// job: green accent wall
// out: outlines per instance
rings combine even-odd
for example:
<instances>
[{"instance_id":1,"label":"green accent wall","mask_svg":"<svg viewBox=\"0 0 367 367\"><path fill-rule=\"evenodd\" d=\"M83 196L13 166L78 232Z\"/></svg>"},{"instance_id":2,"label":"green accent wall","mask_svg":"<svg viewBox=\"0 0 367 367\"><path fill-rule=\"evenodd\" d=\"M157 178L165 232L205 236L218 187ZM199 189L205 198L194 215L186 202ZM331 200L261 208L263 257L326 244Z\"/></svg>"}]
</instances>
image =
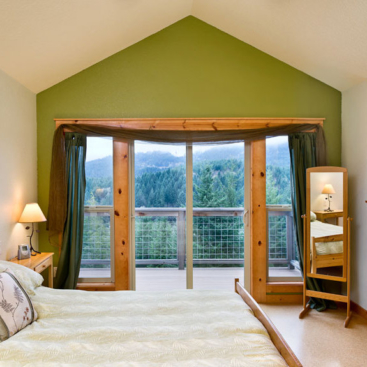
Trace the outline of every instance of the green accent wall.
<instances>
[{"instance_id":1,"label":"green accent wall","mask_svg":"<svg viewBox=\"0 0 367 367\"><path fill-rule=\"evenodd\" d=\"M195 18L190 16L88 68L37 95L38 179L38 198L41 208L47 213L52 140L55 125L53 118L181 117L326 117L325 126L330 165L341 165L341 93L335 89L235 38ZM41 224L40 247L42 251L56 251L48 242L48 233Z\"/></svg>"}]
</instances>

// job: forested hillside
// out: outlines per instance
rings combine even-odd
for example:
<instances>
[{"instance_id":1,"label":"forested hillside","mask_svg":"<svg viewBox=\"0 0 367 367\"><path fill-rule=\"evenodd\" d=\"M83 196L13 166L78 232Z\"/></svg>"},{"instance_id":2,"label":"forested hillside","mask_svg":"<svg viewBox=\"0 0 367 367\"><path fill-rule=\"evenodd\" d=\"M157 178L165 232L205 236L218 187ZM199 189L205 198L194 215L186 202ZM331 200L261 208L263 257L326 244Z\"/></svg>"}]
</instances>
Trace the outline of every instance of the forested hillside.
<instances>
[{"instance_id":1,"label":"forested hillside","mask_svg":"<svg viewBox=\"0 0 367 367\"><path fill-rule=\"evenodd\" d=\"M229 145L221 148L213 148L203 152L197 152L194 157L193 177L194 183L194 207L243 207L244 186L243 149ZM185 177L185 158L176 156L167 152L156 151L147 153L137 153L135 157L135 197L136 207L184 207L186 198ZM267 204L290 204L289 159L288 144L267 147ZM112 205L113 201L112 176L112 157L105 158L91 161L86 163L87 186L86 191L86 205Z\"/></svg>"}]
</instances>

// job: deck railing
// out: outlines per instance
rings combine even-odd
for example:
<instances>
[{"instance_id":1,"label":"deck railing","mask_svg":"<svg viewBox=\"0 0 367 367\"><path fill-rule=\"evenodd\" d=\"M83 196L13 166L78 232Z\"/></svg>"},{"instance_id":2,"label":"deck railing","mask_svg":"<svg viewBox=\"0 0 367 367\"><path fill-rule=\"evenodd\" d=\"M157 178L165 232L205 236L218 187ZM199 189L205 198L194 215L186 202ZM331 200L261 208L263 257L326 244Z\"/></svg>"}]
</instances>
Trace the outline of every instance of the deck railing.
<instances>
[{"instance_id":1,"label":"deck railing","mask_svg":"<svg viewBox=\"0 0 367 367\"><path fill-rule=\"evenodd\" d=\"M293 270L294 267L292 262L297 259L294 243L293 220L293 212L290 206L267 205L267 209L268 255L268 264L271 266L286 266Z\"/></svg>"},{"instance_id":2,"label":"deck railing","mask_svg":"<svg viewBox=\"0 0 367 367\"><path fill-rule=\"evenodd\" d=\"M244 212L242 208L193 208L193 262L197 265L244 265L244 233L243 216ZM135 222L136 226L135 237L136 265L173 265L182 270L185 266L185 252L186 238L185 234L186 208L137 208L135 214L136 218Z\"/></svg>"},{"instance_id":3,"label":"deck railing","mask_svg":"<svg viewBox=\"0 0 367 367\"><path fill-rule=\"evenodd\" d=\"M185 232L186 208L137 208L135 212L135 242L136 266L171 266L185 269L186 230ZM193 261L195 265L226 266L244 266L244 229L243 218L244 212L243 208L194 208L193 235ZM294 249L292 212L289 207L267 206L268 220L268 261L270 266L279 266L292 268L291 261L295 259ZM95 252L88 236L84 236L84 243L88 243L88 252L83 251L82 266L94 266L107 267L111 262L105 249L103 258L97 258L100 251L96 243ZM94 208L85 208L86 214ZM111 212L111 207L105 207L107 212ZM111 242L105 237L105 243ZM99 211L103 210L99 207Z\"/></svg>"}]
</instances>

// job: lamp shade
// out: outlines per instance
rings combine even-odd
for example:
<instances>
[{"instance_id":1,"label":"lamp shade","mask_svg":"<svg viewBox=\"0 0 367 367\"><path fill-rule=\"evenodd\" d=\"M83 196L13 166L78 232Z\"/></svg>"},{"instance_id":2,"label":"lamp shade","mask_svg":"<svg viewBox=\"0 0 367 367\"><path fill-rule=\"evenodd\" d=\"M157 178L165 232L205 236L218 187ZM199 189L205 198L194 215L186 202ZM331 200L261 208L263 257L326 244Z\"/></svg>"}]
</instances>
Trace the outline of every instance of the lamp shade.
<instances>
[{"instance_id":1,"label":"lamp shade","mask_svg":"<svg viewBox=\"0 0 367 367\"><path fill-rule=\"evenodd\" d=\"M26 205L21 216L19 220L20 223L28 223L43 222L47 221L41 209L37 203L28 203L30 204L26 204Z\"/></svg>"},{"instance_id":2,"label":"lamp shade","mask_svg":"<svg viewBox=\"0 0 367 367\"><path fill-rule=\"evenodd\" d=\"M330 184L325 184L325 185L322 191L322 194L335 194L335 191L332 185Z\"/></svg>"}]
</instances>

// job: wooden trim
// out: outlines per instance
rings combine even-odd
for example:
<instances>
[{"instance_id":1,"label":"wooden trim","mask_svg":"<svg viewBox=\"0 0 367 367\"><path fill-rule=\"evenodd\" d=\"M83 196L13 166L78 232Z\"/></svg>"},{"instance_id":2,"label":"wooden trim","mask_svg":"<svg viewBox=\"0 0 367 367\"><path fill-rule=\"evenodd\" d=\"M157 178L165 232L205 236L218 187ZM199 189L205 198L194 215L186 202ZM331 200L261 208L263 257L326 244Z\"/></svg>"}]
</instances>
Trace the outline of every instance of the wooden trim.
<instances>
[{"instance_id":1,"label":"wooden trim","mask_svg":"<svg viewBox=\"0 0 367 367\"><path fill-rule=\"evenodd\" d=\"M266 290L267 294L272 293L298 293L302 294L303 292L303 282L268 282L266 285Z\"/></svg>"},{"instance_id":2,"label":"wooden trim","mask_svg":"<svg viewBox=\"0 0 367 367\"><path fill-rule=\"evenodd\" d=\"M72 119L55 119L56 124L56 128L63 124L76 124L99 125L103 124L105 126L118 127L141 130L200 131L227 130L240 130L262 128L267 128L292 124L317 124L323 126L324 118L244 118L241 117L237 118L149 118L93 119L80 119L76 118Z\"/></svg>"},{"instance_id":3,"label":"wooden trim","mask_svg":"<svg viewBox=\"0 0 367 367\"><path fill-rule=\"evenodd\" d=\"M266 303L277 304L302 304L303 294L303 282L268 282L266 285Z\"/></svg>"},{"instance_id":4,"label":"wooden trim","mask_svg":"<svg viewBox=\"0 0 367 367\"><path fill-rule=\"evenodd\" d=\"M76 288L77 290L92 291L115 291L115 283L89 283L85 282L87 283L78 283Z\"/></svg>"},{"instance_id":5,"label":"wooden trim","mask_svg":"<svg viewBox=\"0 0 367 367\"><path fill-rule=\"evenodd\" d=\"M257 302L266 302L267 261L267 247L266 198L266 146L265 140L261 140L252 142L251 147L251 235L251 294Z\"/></svg>"},{"instance_id":6,"label":"wooden trim","mask_svg":"<svg viewBox=\"0 0 367 367\"><path fill-rule=\"evenodd\" d=\"M307 277L320 279L336 281L341 282L346 282L347 280L346 278L334 276L326 275L321 274L307 273Z\"/></svg>"},{"instance_id":7,"label":"wooden trim","mask_svg":"<svg viewBox=\"0 0 367 367\"><path fill-rule=\"evenodd\" d=\"M130 249L129 228L130 223L129 212L129 158L129 147L128 143L115 140L113 142L113 169L114 175L113 179L114 187L114 240L115 244L114 248L115 254L115 290L129 290L129 253Z\"/></svg>"},{"instance_id":8,"label":"wooden trim","mask_svg":"<svg viewBox=\"0 0 367 367\"><path fill-rule=\"evenodd\" d=\"M268 332L271 339L277 349L288 365L290 367L302 367L302 365L298 359L275 326L263 311L258 304L250 294L243 288L239 282L239 279L235 279L235 292L239 294L247 305L251 308L255 316L264 326Z\"/></svg>"},{"instance_id":9,"label":"wooden trim","mask_svg":"<svg viewBox=\"0 0 367 367\"><path fill-rule=\"evenodd\" d=\"M311 297L325 299L335 301L348 303L348 298L347 296L330 293L316 291L306 290L306 296Z\"/></svg>"},{"instance_id":10,"label":"wooden trim","mask_svg":"<svg viewBox=\"0 0 367 367\"><path fill-rule=\"evenodd\" d=\"M350 301L352 311L358 315L364 318L365 319L367 319L367 310L363 308L363 307L356 303L352 301Z\"/></svg>"},{"instance_id":11,"label":"wooden trim","mask_svg":"<svg viewBox=\"0 0 367 367\"><path fill-rule=\"evenodd\" d=\"M302 305L303 293L295 294L290 294L284 293L286 294L279 294L274 293L270 294L266 294L266 304L293 304Z\"/></svg>"}]
</instances>

